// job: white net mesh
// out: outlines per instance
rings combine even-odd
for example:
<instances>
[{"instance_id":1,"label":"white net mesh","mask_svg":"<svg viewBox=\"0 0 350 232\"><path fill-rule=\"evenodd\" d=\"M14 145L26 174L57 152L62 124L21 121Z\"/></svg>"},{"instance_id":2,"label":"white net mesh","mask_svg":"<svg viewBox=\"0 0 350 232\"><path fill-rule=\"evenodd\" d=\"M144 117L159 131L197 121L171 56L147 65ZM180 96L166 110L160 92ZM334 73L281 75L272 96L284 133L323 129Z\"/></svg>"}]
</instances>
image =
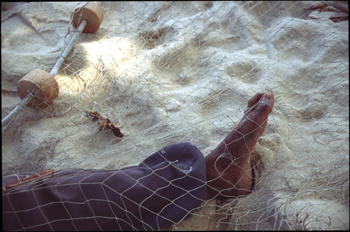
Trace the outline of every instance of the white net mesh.
<instances>
[{"instance_id":1,"label":"white net mesh","mask_svg":"<svg viewBox=\"0 0 350 232\"><path fill-rule=\"evenodd\" d=\"M249 155L254 173L254 187L251 194L224 200L206 200L193 210L188 210L189 219L182 218L166 229L189 230L242 230L349 229L349 87L347 2L179 2L111 3L103 2L104 21L96 34L82 34L60 71L55 77L59 86L59 96L47 108L38 110L26 107L2 129L2 176L13 175L13 181L23 180L10 187L23 188L23 182L57 181L61 184L60 171L68 168L95 169L88 171L91 176L101 169L113 170L139 164L149 155L172 143L191 142L206 156L232 131L244 115L248 100L258 92L273 92L275 103L264 132ZM76 3L22 3L9 6L2 3L2 117L6 116L18 102L16 82L33 69L51 70L63 47L73 34L73 30L64 38L72 9ZM100 124L87 114L94 111L111 121L124 134L121 139L108 130L99 130ZM27 172L32 174L20 177L16 174ZM11 195L11 190L6 189L2 195ZM41 175L23 179L40 171ZM43 170L54 169L53 173Z\"/></svg>"}]
</instances>

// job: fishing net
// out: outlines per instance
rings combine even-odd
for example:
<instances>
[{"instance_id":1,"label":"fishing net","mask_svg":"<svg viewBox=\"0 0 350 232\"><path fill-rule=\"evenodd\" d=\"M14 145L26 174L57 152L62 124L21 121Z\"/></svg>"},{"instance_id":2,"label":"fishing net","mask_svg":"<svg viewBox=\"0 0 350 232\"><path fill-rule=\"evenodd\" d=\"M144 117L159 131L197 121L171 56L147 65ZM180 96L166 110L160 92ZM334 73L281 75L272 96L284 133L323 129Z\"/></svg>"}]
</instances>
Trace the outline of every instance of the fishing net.
<instances>
[{"instance_id":1,"label":"fishing net","mask_svg":"<svg viewBox=\"0 0 350 232\"><path fill-rule=\"evenodd\" d=\"M152 229L197 230L310 230L349 229L349 87L347 2L177 2L113 3L103 2L104 21L96 34L81 34L72 51L55 78L59 87L59 97L44 109L33 109L27 106L2 129L2 175L9 178L3 187L3 201L15 196L18 189L29 188L28 193L34 195L34 189L60 189L75 175L69 171L75 169L86 177L109 171L120 173L119 169L138 165L152 154L171 144L188 142L195 145L205 157L232 131L244 115L248 100L258 92L273 92L275 103L264 132L251 153L251 166L254 172L254 188L250 194L225 200L203 199L191 194L200 184L188 189L183 188L181 196L190 196L198 201L192 209L182 208L184 215L165 228L158 227L167 205L155 212L156 224ZM18 102L18 95L15 90L17 81L33 69L41 69L49 72L73 34L69 19L75 3L26 3L12 6L2 5L2 117L6 116ZM59 202L34 197L32 205L6 209L3 215L20 215L30 210L42 216L44 207ZM143 204L136 201L141 207L134 216L123 221L133 229L150 229L142 219ZM107 192L96 196L84 196L80 205L96 202L112 204ZM61 225L77 216L71 214L65 217L41 222L53 230L55 222ZM180 167L183 179L194 177L188 168ZM92 216L98 225L102 225L102 216L92 209ZM98 181L97 186L108 186L107 177ZM30 225L23 224L12 229L35 229ZM149 168L151 175L162 171L158 168ZM173 180L165 179L164 187L173 185ZM161 189L150 189L152 196L157 194ZM11 30L6 29L16 23L21 26ZM133 227L134 219L144 227ZM128 215L129 209L119 207ZM167 204L177 204L173 198Z\"/></svg>"}]
</instances>

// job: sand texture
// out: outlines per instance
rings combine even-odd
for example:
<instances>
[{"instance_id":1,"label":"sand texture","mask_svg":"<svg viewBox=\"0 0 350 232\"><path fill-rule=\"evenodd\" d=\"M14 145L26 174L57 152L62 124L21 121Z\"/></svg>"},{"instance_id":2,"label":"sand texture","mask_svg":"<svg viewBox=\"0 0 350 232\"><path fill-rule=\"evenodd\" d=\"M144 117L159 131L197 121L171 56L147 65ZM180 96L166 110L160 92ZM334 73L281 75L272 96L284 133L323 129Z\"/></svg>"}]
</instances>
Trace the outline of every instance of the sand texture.
<instances>
[{"instance_id":1,"label":"sand texture","mask_svg":"<svg viewBox=\"0 0 350 232\"><path fill-rule=\"evenodd\" d=\"M241 119L249 99L258 92L274 92L275 103L266 128L254 149L251 162L255 172L255 187L250 195L222 202L214 200L204 202L191 218L180 222L176 228L180 230L272 230L293 229L322 230L349 230L349 47L348 20L334 22L331 17L347 15L348 2L330 2L328 8L309 9L326 2L294 2L100 2L105 16L99 30L93 34L81 34L56 77L59 87L59 95L50 106L42 110L26 107L7 125L2 127L2 176L24 172L39 172L46 169L80 168L93 169L116 169L140 163L146 157L164 146L177 142L192 142L206 155L216 147ZM33 2L29 3L1 3L1 90L2 118L9 114L19 101L16 84L25 75L36 68L50 72L74 32L69 24L74 2ZM95 111L108 118L119 127L124 137L118 138L108 131L99 131L97 123L86 112Z\"/></svg>"}]
</instances>

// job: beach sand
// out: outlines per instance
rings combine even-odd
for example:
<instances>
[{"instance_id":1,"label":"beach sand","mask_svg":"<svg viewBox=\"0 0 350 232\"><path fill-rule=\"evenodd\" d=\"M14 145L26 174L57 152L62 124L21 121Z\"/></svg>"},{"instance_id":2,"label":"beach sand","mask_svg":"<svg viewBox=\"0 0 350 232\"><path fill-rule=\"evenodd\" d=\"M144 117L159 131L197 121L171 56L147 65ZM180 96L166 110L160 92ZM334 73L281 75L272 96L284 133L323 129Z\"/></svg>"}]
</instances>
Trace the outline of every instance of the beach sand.
<instances>
[{"instance_id":1,"label":"beach sand","mask_svg":"<svg viewBox=\"0 0 350 232\"><path fill-rule=\"evenodd\" d=\"M99 30L93 34L81 34L60 71L55 77L59 86L59 97L45 110L37 110L26 107L6 126L2 128L2 175L25 172L39 172L46 169L81 168L92 169L116 169L138 164L149 155L167 145L176 142L192 142L206 155L217 146L242 118L249 99L258 92L274 92L275 103L266 128L252 153L252 164L256 176L254 191L247 196L224 201L208 200L189 218L177 224L177 230L271 230L305 228L309 230L349 230L349 59L348 20L333 22L330 17L347 15L348 2L330 2L328 8L313 8L324 2L100 2L105 16ZM75 2L34 2L30 3L1 3L1 97L3 119L19 102L16 84L25 75L36 68L50 72L73 33L73 27L68 25ZM107 131L98 131L98 126L86 112L96 111L116 124L124 135L122 139Z\"/></svg>"}]
</instances>

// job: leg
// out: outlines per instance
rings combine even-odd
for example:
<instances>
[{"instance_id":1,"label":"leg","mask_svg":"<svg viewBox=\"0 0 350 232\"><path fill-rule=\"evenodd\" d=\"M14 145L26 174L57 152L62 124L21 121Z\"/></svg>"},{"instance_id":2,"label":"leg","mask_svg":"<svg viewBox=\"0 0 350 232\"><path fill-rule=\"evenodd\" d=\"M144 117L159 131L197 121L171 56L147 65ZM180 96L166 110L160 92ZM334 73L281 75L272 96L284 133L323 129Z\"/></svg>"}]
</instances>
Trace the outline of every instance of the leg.
<instances>
[{"instance_id":1,"label":"leg","mask_svg":"<svg viewBox=\"0 0 350 232\"><path fill-rule=\"evenodd\" d=\"M205 157L207 172L206 174L208 183L207 196L208 199L214 197L220 199L247 194L251 192L253 180L252 179L252 172L250 164L250 155L258 139L263 132L266 125L268 116L273 107L274 101L274 97L272 93L258 93L248 101L248 107L245 111L242 119L233 131L220 143L216 149L212 151L209 155ZM219 194L222 189L223 191Z\"/></svg>"}]
</instances>

